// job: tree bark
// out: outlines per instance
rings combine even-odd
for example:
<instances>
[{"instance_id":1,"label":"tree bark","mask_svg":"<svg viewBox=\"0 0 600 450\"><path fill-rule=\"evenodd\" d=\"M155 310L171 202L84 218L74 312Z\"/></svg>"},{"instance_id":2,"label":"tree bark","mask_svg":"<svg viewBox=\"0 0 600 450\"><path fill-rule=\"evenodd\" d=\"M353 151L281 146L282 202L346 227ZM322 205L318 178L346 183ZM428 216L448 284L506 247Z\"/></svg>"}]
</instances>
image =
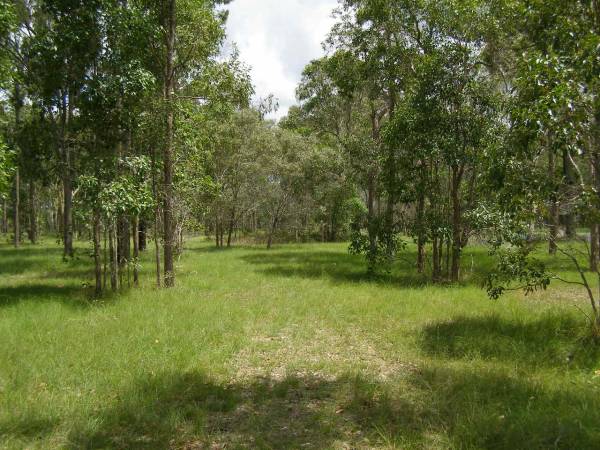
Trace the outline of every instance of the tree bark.
<instances>
[{"instance_id":1,"label":"tree bark","mask_svg":"<svg viewBox=\"0 0 600 450\"><path fill-rule=\"evenodd\" d=\"M569 190L570 195L576 182L574 174L574 169L570 159L569 150L565 149L563 151L563 174L565 182ZM564 216L565 230L565 235L570 239L576 238L576 216L572 210L572 206L569 204L567 210Z\"/></svg>"},{"instance_id":2,"label":"tree bark","mask_svg":"<svg viewBox=\"0 0 600 450\"><path fill-rule=\"evenodd\" d=\"M139 220L138 216L135 216L133 222L132 230L133 244L133 276L134 286L137 287L139 286L139 273L138 269L139 259L139 250L140 246L139 244L140 240L139 239L140 235L139 230Z\"/></svg>"},{"instance_id":3,"label":"tree bark","mask_svg":"<svg viewBox=\"0 0 600 450\"><path fill-rule=\"evenodd\" d=\"M94 253L95 275L95 295L99 297L102 293L102 263L101 259L100 236L101 233L100 216L97 210L94 214L93 225L93 249Z\"/></svg>"},{"instance_id":4,"label":"tree bark","mask_svg":"<svg viewBox=\"0 0 600 450\"><path fill-rule=\"evenodd\" d=\"M19 218L20 214L20 172L18 166L15 172L14 190L15 188L14 195L13 222L13 227L14 237L13 242L16 249L20 246L20 222Z\"/></svg>"},{"instance_id":5,"label":"tree bark","mask_svg":"<svg viewBox=\"0 0 600 450\"><path fill-rule=\"evenodd\" d=\"M138 234L138 242L139 250L140 252L144 252L146 250L147 246L147 224L146 219L142 219L139 221Z\"/></svg>"},{"instance_id":6,"label":"tree bark","mask_svg":"<svg viewBox=\"0 0 600 450\"><path fill-rule=\"evenodd\" d=\"M550 201L549 216L549 255L556 255L557 251L557 244L559 229L559 211L558 194L553 186L553 191L550 196L549 203ZM548 149L549 153L548 162L548 175L551 182L554 183L555 179L556 163L555 155L552 149Z\"/></svg>"},{"instance_id":7,"label":"tree bark","mask_svg":"<svg viewBox=\"0 0 600 450\"><path fill-rule=\"evenodd\" d=\"M20 172L18 165L15 172L14 189L15 187L14 198L13 222L14 240L13 242L16 249L20 246ZM19 130L21 121L21 115L22 101L19 83L15 83L14 90L15 125L17 130Z\"/></svg>"},{"instance_id":8,"label":"tree bark","mask_svg":"<svg viewBox=\"0 0 600 450\"><path fill-rule=\"evenodd\" d=\"M163 154L164 200L163 222L164 232L164 283L166 287L173 287L175 283L174 262L174 252L175 242L173 216L174 201L173 192L173 169L174 147L174 113L173 102L175 82L174 71L175 44L176 24L175 20L176 0L166 0L167 11L165 28L167 32L166 47L166 67L164 83L164 96L167 110L166 117L166 140Z\"/></svg>"},{"instance_id":9,"label":"tree bark","mask_svg":"<svg viewBox=\"0 0 600 450\"><path fill-rule=\"evenodd\" d=\"M600 244L599 240L600 238L599 225L595 224L590 227L590 270L594 272L598 271L598 265L600 253Z\"/></svg>"},{"instance_id":10,"label":"tree bark","mask_svg":"<svg viewBox=\"0 0 600 450\"><path fill-rule=\"evenodd\" d=\"M63 255L65 258L74 256L73 245L73 233L72 212L73 192L71 168L71 158L70 145L68 142L68 130L70 119L72 112L71 98L67 98L66 92L64 90L62 104L62 133L61 146L62 156L63 208L62 214L63 222L63 240L64 250Z\"/></svg>"},{"instance_id":11,"label":"tree bark","mask_svg":"<svg viewBox=\"0 0 600 450\"><path fill-rule=\"evenodd\" d=\"M114 220L111 219L109 227L109 246L110 268L110 278L111 288L114 292L118 290L118 266L116 246L116 238L117 240L116 231L116 225Z\"/></svg>"},{"instance_id":12,"label":"tree bark","mask_svg":"<svg viewBox=\"0 0 600 450\"><path fill-rule=\"evenodd\" d=\"M38 233L37 218L37 204L36 186L34 181L30 181L29 186L29 239L31 243L35 245L37 242Z\"/></svg>"},{"instance_id":13,"label":"tree bark","mask_svg":"<svg viewBox=\"0 0 600 450\"><path fill-rule=\"evenodd\" d=\"M233 208L230 217L228 229L227 245L227 249L231 247L231 245L233 230L235 225L235 208Z\"/></svg>"},{"instance_id":14,"label":"tree bark","mask_svg":"<svg viewBox=\"0 0 600 450\"><path fill-rule=\"evenodd\" d=\"M425 232L424 216L425 204L425 193L423 189L419 187L418 199L417 204L417 267L418 273L423 274L425 270Z\"/></svg>"},{"instance_id":15,"label":"tree bark","mask_svg":"<svg viewBox=\"0 0 600 450\"><path fill-rule=\"evenodd\" d=\"M1 230L4 234L8 233L8 203L6 198L4 198L3 201L3 209L2 222L2 226Z\"/></svg>"},{"instance_id":16,"label":"tree bark","mask_svg":"<svg viewBox=\"0 0 600 450\"><path fill-rule=\"evenodd\" d=\"M460 189L464 168L463 166L452 166L452 187L451 191L452 205L452 242L451 279L452 282L458 282L460 279L460 267L463 244L462 225L462 211L460 197Z\"/></svg>"},{"instance_id":17,"label":"tree bark","mask_svg":"<svg viewBox=\"0 0 600 450\"><path fill-rule=\"evenodd\" d=\"M434 235L432 245L432 256L433 262L432 277L433 281L438 282L441 278L441 245L439 237Z\"/></svg>"}]
</instances>

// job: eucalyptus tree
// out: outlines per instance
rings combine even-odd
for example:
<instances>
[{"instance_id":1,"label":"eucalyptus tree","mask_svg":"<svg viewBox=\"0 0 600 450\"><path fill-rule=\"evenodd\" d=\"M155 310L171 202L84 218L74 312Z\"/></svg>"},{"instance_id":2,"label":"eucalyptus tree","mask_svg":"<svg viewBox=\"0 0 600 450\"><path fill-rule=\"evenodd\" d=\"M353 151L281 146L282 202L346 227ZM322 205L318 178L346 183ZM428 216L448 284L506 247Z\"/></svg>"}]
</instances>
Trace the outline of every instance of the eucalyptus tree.
<instances>
[{"instance_id":1,"label":"eucalyptus tree","mask_svg":"<svg viewBox=\"0 0 600 450\"><path fill-rule=\"evenodd\" d=\"M517 49L514 91L511 113L510 145L503 147L496 159L491 178L498 196L497 211L488 211L488 222L493 222L495 250L498 256L498 266L488 279L488 292L494 299L509 289L523 289L527 292L546 288L554 281L563 281L580 286L587 293L592 312L590 316L596 337L600 328L600 302L592 287L591 277L599 277L597 264L598 252L599 189L598 178L598 76L600 72L600 61L597 50L600 43L600 9L597 1L564 0L551 5L544 2L517 2L519 38L515 45ZM561 256L571 263L580 280L564 279L535 257L540 242L530 233L532 222L548 236L550 252ZM589 240L579 246L559 240L559 210L566 216L576 213L591 229ZM582 260L583 256L589 257L592 273L588 272Z\"/></svg>"},{"instance_id":2,"label":"eucalyptus tree","mask_svg":"<svg viewBox=\"0 0 600 450\"><path fill-rule=\"evenodd\" d=\"M162 180L164 268L165 286L170 287L175 284L174 261L176 242L174 217L175 201L174 183L176 152L176 132L178 101L204 98L207 86L197 81L218 55L224 36L224 25L227 14L217 9L218 3L228 3L221 1L179 0L150 1L148 11L158 26L157 39L153 40L149 48L156 62L153 70L162 87L162 95L164 103L164 137L162 154L163 174Z\"/></svg>"}]
</instances>

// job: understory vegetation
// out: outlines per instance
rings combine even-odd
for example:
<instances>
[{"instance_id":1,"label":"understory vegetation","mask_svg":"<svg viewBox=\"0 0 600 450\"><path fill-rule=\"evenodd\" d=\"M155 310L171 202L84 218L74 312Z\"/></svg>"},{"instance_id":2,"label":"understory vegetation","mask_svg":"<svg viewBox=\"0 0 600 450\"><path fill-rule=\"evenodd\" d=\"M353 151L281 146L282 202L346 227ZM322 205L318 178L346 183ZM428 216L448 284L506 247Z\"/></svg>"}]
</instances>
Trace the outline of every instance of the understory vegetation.
<instances>
[{"instance_id":1,"label":"understory vegetation","mask_svg":"<svg viewBox=\"0 0 600 450\"><path fill-rule=\"evenodd\" d=\"M142 271L141 286L98 301L93 299L93 267L88 257L61 262L61 249L51 242L20 248L0 247L0 335L0 447L10 449L33 448L290 448L458 448L533 448L592 449L600 446L600 360L594 347L581 346L586 321L573 305L585 308L587 299L571 287L525 297L517 291L491 303L480 286L490 259L483 247L468 248L466 258L474 263L461 286L443 287L415 274L409 263L398 262L389 274L375 279L365 277L362 258L347 254L347 244L284 245L270 251L253 246L220 251L203 239L192 239L177 266L180 281L174 290L156 290L151 271ZM552 262L564 278L577 277L565 260ZM149 254L142 259L142 267L152 266L153 258Z\"/></svg>"}]
</instances>

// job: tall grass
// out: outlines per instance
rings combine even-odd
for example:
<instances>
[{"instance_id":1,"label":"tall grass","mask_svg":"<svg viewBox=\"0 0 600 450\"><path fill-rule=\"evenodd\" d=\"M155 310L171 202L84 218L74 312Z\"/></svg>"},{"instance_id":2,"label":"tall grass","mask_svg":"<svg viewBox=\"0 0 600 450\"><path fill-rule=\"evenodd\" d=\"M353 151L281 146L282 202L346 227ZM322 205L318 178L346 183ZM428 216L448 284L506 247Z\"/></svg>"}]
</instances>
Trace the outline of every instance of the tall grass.
<instances>
[{"instance_id":1,"label":"tall grass","mask_svg":"<svg viewBox=\"0 0 600 450\"><path fill-rule=\"evenodd\" d=\"M480 286L491 263L484 249L471 248L465 257L465 282L460 286L436 286L414 273L411 254L388 274L368 279L362 258L349 255L344 244L285 245L269 251L251 247L219 251L199 240L193 240L178 264L178 286L171 291L153 288L152 255L144 255L142 287L98 300L91 298L92 264L85 249L79 249L77 259L63 263L59 247L50 242L15 250L3 245L0 252L0 447L13 449L148 448L263 448L282 449L315 448L600 449L600 360L595 348L580 343L586 320L573 304L586 309L585 295L570 287L560 287L525 298L518 292L492 303ZM552 262L565 277L574 276L560 259Z\"/></svg>"}]
</instances>

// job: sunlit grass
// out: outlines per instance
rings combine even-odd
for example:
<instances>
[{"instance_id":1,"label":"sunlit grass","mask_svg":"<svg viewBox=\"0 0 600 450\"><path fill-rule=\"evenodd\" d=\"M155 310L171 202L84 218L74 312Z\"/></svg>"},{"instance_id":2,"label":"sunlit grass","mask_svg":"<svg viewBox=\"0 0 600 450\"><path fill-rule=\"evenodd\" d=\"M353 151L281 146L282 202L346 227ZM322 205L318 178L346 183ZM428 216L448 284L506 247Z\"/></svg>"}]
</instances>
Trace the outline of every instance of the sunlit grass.
<instances>
[{"instance_id":1,"label":"sunlit grass","mask_svg":"<svg viewBox=\"0 0 600 450\"><path fill-rule=\"evenodd\" d=\"M573 303L586 310L585 296L571 286L555 288L528 298L517 292L493 303L480 286L491 263L484 248L469 249L464 259L465 282L459 287L432 285L413 271L411 254L389 273L369 280L362 258L348 255L345 244L285 245L270 251L249 247L218 251L199 240L192 240L178 264L178 285L173 291L153 288L152 255L145 255L142 288L96 300L90 298L91 260L82 248L76 261L62 262L60 249L52 243L17 250L0 246L0 448L157 448L428 448L591 449L600 447L600 378L595 373L600 367L597 351L584 346L585 318ZM565 277L577 276L562 260L553 263Z\"/></svg>"}]
</instances>

